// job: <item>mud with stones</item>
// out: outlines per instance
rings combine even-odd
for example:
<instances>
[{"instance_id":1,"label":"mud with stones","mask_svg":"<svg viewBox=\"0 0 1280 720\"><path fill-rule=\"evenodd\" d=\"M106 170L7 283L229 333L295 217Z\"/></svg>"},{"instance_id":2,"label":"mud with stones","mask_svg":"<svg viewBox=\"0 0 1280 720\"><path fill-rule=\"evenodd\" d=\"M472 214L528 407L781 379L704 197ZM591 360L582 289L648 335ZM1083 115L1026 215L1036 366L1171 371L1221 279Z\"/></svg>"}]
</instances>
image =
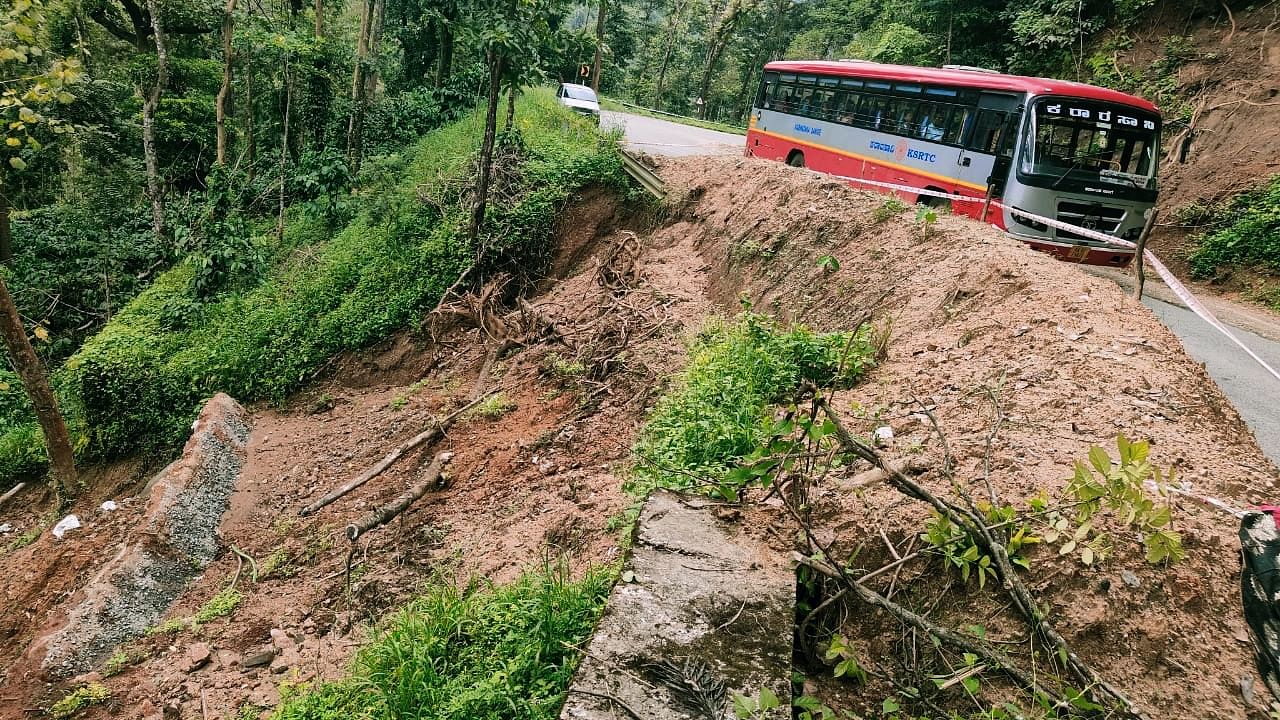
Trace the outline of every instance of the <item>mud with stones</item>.
<instances>
[{"instance_id":1,"label":"mud with stones","mask_svg":"<svg viewBox=\"0 0 1280 720\"><path fill-rule=\"evenodd\" d=\"M310 518L297 518L296 509L357 474L431 421L466 402L490 347L481 330L458 327L434 340L425 332L408 332L362 354L339 358L330 377L281 408L256 408L244 471L221 527L223 552L183 593L167 617L187 617L227 584L242 562L224 548L233 544L258 560L257 584L240 568L245 603L229 618L175 634L152 636L123 648L137 663L106 679L113 701L85 716L159 717L166 707L184 717L227 717L247 704L265 708L277 700L280 682L338 677L374 622L426 583L479 575L501 583L550 556L564 555L575 570L617 558L630 446L652 400L683 362L686 338L710 315L737 313L744 297L757 309L824 328L846 327L866 311L891 332L887 357L860 386L833 398L848 423L861 432L887 422L897 436L888 451L927 468L920 481L942 492L940 442L920 413L922 404L938 417L961 481L980 483L989 453L990 481L1002 500L1017 504L1040 491L1059 496L1075 460L1120 434L1152 440L1152 459L1207 493L1239 505L1275 499L1277 477L1222 394L1150 313L1111 285L962 219L944 217L926 233L906 214L880 213L882 198L809 173L761 161L719 157L662 163L660 171L684 203L651 232L620 217L611 196L597 192L573 208L561 235L575 239L560 264L564 278L528 300L585 345L594 327L576 330L586 309L607 307L635 330L622 362L600 377L563 372L566 349L544 341L516 348L492 365L486 385L503 390L515 408L499 417L472 416L362 488ZM1260 704L1266 693L1255 679L1239 605L1234 520L1202 506L1178 502L1174 518L1188 557L1171 568L1147 566L1137 540L1116 528L1113 556L1088 568L1043 547L1033 550L1027 581L1080 654L1155 715L1248 718L1241 678ZM117 537L141 517L136 495L146 475L121 469L102 476L124 508L108 517L85 511L86 529L57 543L45 533L30 547L0 555L0 575L7 577L0 617L0 667L10 668L52 611L113 556ZM844 485L857 466L837 472L813 493L819 534L870 570L911 544L928 515L924 507L875 485L855 492ZM896 580L897 598L910 605L933 603L932 619L956 626L978 623L1013 652L1027 641L1024 627L990 594L925 562L906 567ZM349 547L340 528L413 484L423 461L442 449L456 453L446 487L431 492L391 524ZM851 605L843 628L867 666L883 672L905 671L915 639L884 615ZM596 282L595 264L625 228L639 232L639 284L619 300ZM62 692L8 672L0 681L0 717L28 717ZM831 705L865 713L878 706L890 689L829 681L811 667L809 690ZM795 533L776 508L764 507L743 523L782 555L795 548ZM830 253L843 267L826 275L815 260Z\"/></svg>"}]
</instances>

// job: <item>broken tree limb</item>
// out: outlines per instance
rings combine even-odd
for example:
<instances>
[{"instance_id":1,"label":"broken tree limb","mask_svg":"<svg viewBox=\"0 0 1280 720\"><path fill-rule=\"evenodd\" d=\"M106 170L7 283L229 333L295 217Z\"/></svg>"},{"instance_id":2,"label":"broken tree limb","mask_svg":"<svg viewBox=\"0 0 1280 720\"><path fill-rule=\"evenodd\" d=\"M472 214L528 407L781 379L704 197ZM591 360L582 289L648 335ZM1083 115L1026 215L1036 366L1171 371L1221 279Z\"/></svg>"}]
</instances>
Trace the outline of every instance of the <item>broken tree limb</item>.
<instances>
[{"instance_id":1,"label":"broken tree limb","mask_svg":"<svg viewBox=\"0 0 1280 720\"><path fill-rule=\"evenodd\" d=\"M1088 694L1096 700L1112 700L1120 705L1128 717L1143 719L1149 717L1121 691L1106 681L1076 654L1046 618L1009 559L1005 545L997 540L986 523L973 508L961 507L938 497L892 466L875 448L853 437L825 398L819 397L813 400L834 425L836 437L843 449L885 471L887 483L906 496L927 503L962 530L990 556L1000 586L1004 588L1013 605L1045 643L1062 657L1067 668Z\"/></svg>"},{"instance_id":2,"label":"broken tree limb","mask_svg":"<svg viewBox=\"0 0 1280 720\"><path fill-rule=\"evenodd\" d=\"M9 490L2 495L0 495L0 505L2 505L22 490L26 484L25 482L19 482Z\"/></svg>"},{"instance_id":3,"label":"broken tree limb","mask_svg":"<svg viewBox=\"0 0 1280 720\"><path fill-rule=\"evenodd\" d=\"M1030 674L1022 670L1006 655L927 619L890 600L827 564L796 552L792 556L798 563L802 564L841 582L867 603L882 609L906 623L946 644L977 656L992 667L997 668L1025 688L1035 693L1042 693L1056 704L1065 701L1064 697L1053 689L1041 684Z\"/></svg>"},{"instance_id":4,"label":"broken tree limb","mask_svg":"<svg viewBox=\"0 0 1280 720\"><path fill-rule=\"evenodd\" d=\"M390 451L383 459L352 480L299 510L299 516L307 516L312 514L364 484L384 471L407 453L425 443L433 441L439 437L464 413L488 398L493 393L487 393L472 399L466 404L443 419L434 423L431 427Z\"/></svg>"},{"instance_id":5,"label":"broken tree limb","mask_svg":"<svg viewBox=\"0 0 1280 720\"><path fill-rule=\"evenodd\" d=\"M360 535L388 522L403 512L424 495L430 489L439 485L443 468L452 458L452 452L441 452L434 457L431 463L424 471L418 483L413 486L392 501L375 509L362 519L347 526L345 534L353 544Z\"/></svg>"}]
</instances>

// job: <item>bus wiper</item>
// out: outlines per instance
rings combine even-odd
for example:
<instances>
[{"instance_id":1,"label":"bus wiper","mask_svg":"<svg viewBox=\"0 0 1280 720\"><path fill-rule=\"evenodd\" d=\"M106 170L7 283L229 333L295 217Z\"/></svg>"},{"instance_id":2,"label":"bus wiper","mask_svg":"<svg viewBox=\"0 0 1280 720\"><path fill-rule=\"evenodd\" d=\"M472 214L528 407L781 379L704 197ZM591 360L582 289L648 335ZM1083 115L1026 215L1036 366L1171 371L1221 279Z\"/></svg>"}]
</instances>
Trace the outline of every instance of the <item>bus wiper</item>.
<instances>
[{"instance_id":1,"label":"bus wiper","mask_svg":"<svg viewBox=\"0 0 1280 720\"><path fill-rule=\"evenodd\" d=\"M1075 157L1070 159L1072 160L1071 164L1063 174L1058 177L1050 187L1051 190L1056 190L1061 182L1074 170L1076 169L1083 157Z\"/></svg>"}]
</instances>

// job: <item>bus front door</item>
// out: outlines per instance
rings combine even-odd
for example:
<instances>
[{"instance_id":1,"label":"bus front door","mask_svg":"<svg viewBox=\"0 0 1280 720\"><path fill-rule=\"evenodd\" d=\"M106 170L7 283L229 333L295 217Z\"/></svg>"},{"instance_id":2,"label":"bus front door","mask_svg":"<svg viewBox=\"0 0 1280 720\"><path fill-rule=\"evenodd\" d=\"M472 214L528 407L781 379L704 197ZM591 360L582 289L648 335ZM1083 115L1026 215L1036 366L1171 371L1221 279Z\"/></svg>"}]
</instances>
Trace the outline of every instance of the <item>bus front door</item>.
<instances>
[{"instance_id":1,"label":"bus front door","mask_svg":"<svg viewBox=\"0 0 1280 720\"><path fill-rule=\"evenodd\" d=\"M998 93L984 93L980 96L977 109L963 137L964 145L958 160L958 178L972 186L980 186L985 189L989 184L994 184L995 196L1000 196L1012 165L1014 143L1023 97L1019 95Z\"/></svg>"}]
</instances>

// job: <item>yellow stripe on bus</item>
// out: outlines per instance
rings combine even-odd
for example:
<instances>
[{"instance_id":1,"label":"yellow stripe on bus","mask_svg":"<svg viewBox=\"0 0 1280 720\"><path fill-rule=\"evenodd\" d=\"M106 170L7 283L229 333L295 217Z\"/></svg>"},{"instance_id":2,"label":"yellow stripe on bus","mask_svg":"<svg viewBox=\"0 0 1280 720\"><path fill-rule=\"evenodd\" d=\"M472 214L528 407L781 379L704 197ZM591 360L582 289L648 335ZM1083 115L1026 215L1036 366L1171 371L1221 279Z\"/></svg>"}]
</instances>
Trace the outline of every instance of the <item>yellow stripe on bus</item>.
<instances>
[{"instance_id":1,"label":"yellow stripe on bus","mask_svg":"<svg viewBox=\"0 0 1280 720\"><path fill-rule=\"evenodd\" d=\"M800 140L787 136L758 129L753 129L756 133L793 143L838 154L848 157L913 174L923 176L940 181L970 188L982 192L986 192L986 187L967 182L943 175L932 173L912 167L890 162L877 158L865 156L824 145Z\"/></svg>"}]
</instances>

